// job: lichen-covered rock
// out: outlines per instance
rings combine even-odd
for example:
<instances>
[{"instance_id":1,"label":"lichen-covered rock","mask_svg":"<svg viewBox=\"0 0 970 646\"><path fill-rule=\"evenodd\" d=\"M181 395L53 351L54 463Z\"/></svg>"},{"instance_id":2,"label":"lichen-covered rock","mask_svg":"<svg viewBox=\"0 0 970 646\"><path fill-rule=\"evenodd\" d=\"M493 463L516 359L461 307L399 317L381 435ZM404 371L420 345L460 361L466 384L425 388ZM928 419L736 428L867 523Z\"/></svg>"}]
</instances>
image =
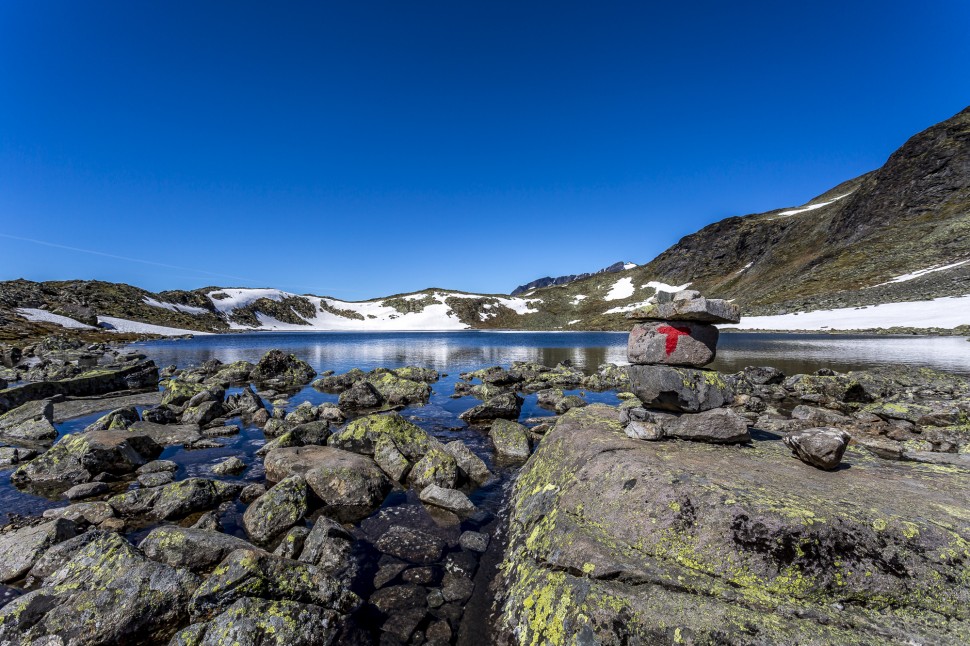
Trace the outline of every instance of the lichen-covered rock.
<instances>
[{"instance_id":1,"label":"lichen-covered rock","mask_svg":"<svg viewBox=\"0 0 970 646\"><path fill-rule=\"evenodd\" d=\"M625 368L611 363L607 363L599 366L597 372L584 378L582 384L584 388L595 391L616 390L626 390L630 388L629 377Z\"/></svg>"},{"instance_id":2,"label":"lichen-covered rock","mask_svg":"<svg viewBox=\"0 0 970 646\"><path fill-rule=\"evenodd\" d=\"M430 368L415 366L408 366L391 370L395 375L401 378L413 381L428 383L428 384L437 382L440 377L438 371Z\"/></svg>"},{"instance_id":3,"label":"lichen-covered rock","mask_svg":"<svg viewBox=\"0 0 970 646\"><path fill-rule=\"evenodd\" d=\"M173 378L162 382L163 392L161 403L163 405L181 406L188 402L192 397L207 390L207 386L203 384L188 382L177 378Z\"/></svg>"},{"instance_id":4,"label":"lichen-covered rock","mask_svg":"<svg viewBox=\"0 0 970 646\"><path fill-rule=\"evenodd\" d=\"M136 422L141 421L136 406L127 406L110 412L100 418L85 428L85 432L94 431L122 429L126 429Z\"/></svg>"},{"instance_id":5,"label":"lichen-covered rock","mask_svg":"<svg viewBox=\"0 0 970 646\"><path fill-rule=\"evenodd\" d=\"M63 643L81 646L106 646L118 644L164 643L186 619L189 599L200 580L188 571L151 561L118 534L106 533L79 550L72 558L46 580L43 587L20 597L0 609L0 644Z\"/></svg>"},{"instance_id":6,"label":"lichen-covered rock","mask_svg":"<svg viewBox=\"0 0 970 646\"><path fill-rule=\"evenodd\" d=\"M408 477L411 486L420 491L424 488L431 485L447 488L454 488L458 479L458 467L456 459L437 442L412 468Z\"/></svg>"},{"instance_id":7,"label":"lichen-covered rock","mask_svg":"<svg viewBox=\"0 0 970 646\"><path fill-rule=\"evenodd\" d=\"M308 498L309 492L306 481L302 476L294 475L282 480L271 488L248 507L243 516L243 523L249 536L258 543L265 543L291 528L303 518L307 511L309 503Z\"/></svg>"},{"instance_id":8,"label":"lichen-covered rock","mask_svg":"<svg viewBox=\"0 0 970 646\"><path fill-rule=\"evenodd\" d=\"M250 362L242 360L227 364L221 365L215 373L205 379L207 382L225 386L233 384L238 384L250 382L252 370L256 367Z\"/></svg>"},{"instance_id":9,"label":"lichen-covered rock","mask_svg":"<svg viewBox=\"0 0 970 646\"><path fill-rule=\"evenodd\" d=\"M187 568L197 572L207 570L221 561L228 554L236 549L249 549L254 546L239 538L216 531L192 528L185 528L172 525L166 525L154 528L137 546L150 559L178 568Z\"/></svg>"},{"instance_id":10,"label":"lichen-covered rock","mask_svg":"<svg viewBox=\"0 0 970 646\"><path fill-rule=\"evenodd\" d=\"M50 443L48 441L56 438L57 432L52 424L53 418L53 403L48 399L43 400L31 401L0 415L0 439L7 439L8 441L25 440Z\"/></svg>"},{"instance_id":11,"label":"lichen-covered rock","mask_svg":"<svg viewBox=\"0 0 970 646\"><path fill-rule=\"evenodd\" d=\"M489 434L497 453L503 457L515 460L528 460L531 450L528 429L524 426L515 422L497 418L492 424Z\"/></svg>"},{"instance_id":12,"label":"lichen-covered rock","mask_svg":"<svg viewBox=\"0 0 970 646\"><path fill-rule=\"evenodd\" d=\"M306 539L299 557L300 562L308 563L318 567L328 575L339 577L354 571L353 551L354 541L353 536L341 525L335 521L325 516L320 516L315 522Z\"/></svg>"},{"instance_id":13,"label":"lichen-covered rock","mask_svg":"<svg viewBox=\"0 0 970 646\"><path fill-rule=\"evenodd\" d=\"M242 489L241 484L195 477L158 487L137 489L113 496L107 501L119 515L129 517L150 514L152 518L161 520L181 518L193 513L214 508L223 502L234 499Z\"/></svg>"},{"instance_id":14,"label":"lichen-covered rock","mask_svg":"<svg viewBox=\"0 0 970 646\"><path fill-rule=\"evenodd\" d=\"M265 405L261 398L253 391L252 387L247 385L240 393L230 395L226 397L225 406L228 411L237 411L243 415L252 416L260 410L265 410Z\"/></svg>"},{"instance_id":15,"label":"lichen-covered rock","mask_svg":"<svg viewBox=\"0 0 970 646\"><path fill-rule=\"evenodd\" d=\"M445 450L455 458L461 474L470 481L480 485L486 483L494 477L483 460L473 453L464 443L459 440L455 440L444 445Z\"/></svg>"},{"instance_id":16,"label":"lichen-covered rock","mask_svg":"<svg viewBox=\"0 0 970 646\"><path fill-rule=\"evenodd\" d=\"M271 384L279 386L300 386L309 383L317 373L309 364L292 354L288 354L275 348L264 354L250 374L252 381L263 384Z\"/></svg>"},{"instance_id":17,"label":"lichen-covered rock","mask_svg":"<svg viewBox=\"0 0 970 646\"><path fill-rule=\"evenodd\" d=\"M563 414L573 408L585 406L589 404L581 397L577 395L567 395L556 402L554 409L558 414Z\"/></svg>"},{"instance_id":18,"label":"lichen-covered rock","mask_svg":"<svg viewBox=\"0 0 970 646\"><path fill-rule=\"evenodd\" d=\"M246 463L237 456L233 456L214 465L212 468L213 473L220 475L236 475L241 473L246 470L247 466Z\"/></svg>"},{"instance_id":19,"label":"lichen-covered rock","mask_svg":"<svg viewBox=\"0 0 970 646\"><path fill-rule=\"evenodd\" d=\"M374 454L376 442L382 438L390 439L401 453L411 461L419 459L436 443L426 431L396 413L370 415L353 420L343 429L333 434L328 440L328 445L364 454Z\"/></svg>"},{"instance_id":20,"label":"lichen-covered rock","mask_svg":"<svg viewBox=\"0 0 970 646\"><path fill-rule=\"evenodd\" d=\"M225 610L239 599L247 597L281 601L295 601L328 608L342 614L352 610L360 603L356 596L342 587L339 582L315 566L275 556L256 549L240 549L232 552L214 569L210 577L195 591L190 604L191 617L196 620L209 618Z\"/></svg>"},{"instance_id":21,"label":"lichen-covered rock","mask_svg":"<svg viewBox=\"0 0 970 646\"><path fill-rule=\"evenodd\" d=\"M312 385L316 389L330 393L339 393L352 387L353 384L366 378L367 374L358 368L354 368L346 373L338 375L328 375L314 381Z\"/></svg>"},{"instance_id":22,"label":"lichen-covered rock","mask_svg":"<svg viewBox=\"0 0 970 646\"><path fill-rule=\"evenodd\" d=\"M168 646L222 646L229 643L235 646L330 646L337 643L343 618L336 612L319 606L292 601L263 599L244 597L235 601L225 610L206 622L191 625L174 636Z\"/></svg>"},{"instance_id":23,"label":"lichen-covered rock","mask_svg":"<svg viewBox=\"0 0 970 646\"><path fill-rule=\"evenodd\" d=\"M29 571L30 576L40 579L45 579L62 567L73 558L75 554L90 543L104 536L107 532L99 530L90 530L78 534L73 537L58 543L46 550Z\"/></svg>"},{"instance_id":24,"label":"lichen-covered rock","mask_svg":"<svg viewBox=\"0 0 970 646\"><path fill-rule=\"evenodd\" d=\"M733 399L733 389L725 377L716 371L657 365L630 365L628 370L634 394L646 407L690 413L694 413L721 407L731 403Z\"/></svg>"},{"instance_id":25,"label":"lichen-covered rock","mask_svg":"<svg viewBox=\"0 0 970 646\"><path fill-rule=\"evenodd\" d=\"M523 400L517 393L508 392L497 395L486 400L481 404L461 413L459 418L472 425L486 423L496 419L502 419L515 420L519 417Z\"/></svg>"},{"instance_id":26,"label":"lichen-covered rock","mask_svg":"<svg viewBox=\"0 0 970 646\"><path fill-rule=\"evenodd\" d=\"M803 468L794 478L788 449L776 439L755 439L749 447L730 447L694 442L643 443L625 437L617 409L593 405L563 415L521 472L512 495L509 543L502 568L505 577L500 624L505 637L526 643L568 643L572 635L585 635L590 643L613 645L625 643L963 643L970 639L970 582L965 571L970 529L967 498L970 470L947 466L885 461L850 447L845 455L852 468L829 472Z\"/></svg>"},{"instance_id":27,"label":"lichen-covered rock","mask_svg":"<svg viewBox=\"0 0 970 646\"><path fill-rule=\"evenodd\" d=\"M687 440L724 444L745 443L751 439L748 429L748 423L746 419L732 410L721 408L697 413L666 417L661 423L664 436Z\"/></svg>"},{"instance_id":28,"label":"lichen-covered rock","mask_svg":"<svg viewBox=\"0 0 970 646\"><path fill-rule=\"evenodd\" d=\"M66 519L59 518L31 526L27 526L0 534L0 584L13 581L26 575L47 549L76 535L76 524Z\"/></svg>"},{"instance_id":29,"label":"lichen-covered rock","mask_svg":"<svg viewBox=\"0 0 970 646\"><path fill-rule=\"evenodd\" d=\"M359 380L349 388L341 392L338 399L338 405L342 408L350 410L358 410L379 408L383 402L383 399L375 387L368 380Z\"/></svg>"},{"instance_id":30,"label":"lichen-covered rock","mask_svg":"<svg viewBox=\"0 0 970 646\"><path fill-rule=\"evenodd\" d=\"M792 432L784 437L785 444L792 449L793 455L807 464L826 470L832 470L839 466L850 439L850 435L842 429L831 427L821 427Z\"/></svg>"},{"instance_id":31,"label":"lichen-covered rock","mask_svg":"<svg viewBox=\"0 0 970 646\"><path fill-rule=\"evenodd\" d=\"M146 436L119 430L64 435L50 450L18 468L11 476L11 480L18 485L53 486L68 486L89 481L96 475L105 472L115 475L121 475L129 473L158 456L163 448Z\"/></svg>"},{"instance_id":32,"label":"lichen-covered rock","mask_svg":"<svg viewBox=\"0 0 970 646\"><path fill-rule=\"evenodd\" d=\"M403 482L410 470L412 465L407 458L397 447L393 440L386 436L381 436L374 444L374 459L376 464L393 480L397 482Z\"/></svg>"},{"instance_id":33,"label":"lichen-covered rock","mask_svg":"<svg viewBox=\"0 0 970 646\"><path fill-rule=\"evenodd\" d=\"M390 406L404 406L427 403L431 394L431 387L423 381L418 381L404 378L393 372L380 372L374 371L368 375L367 380L379 394L383 404Z\"/></svg>"},{"instance_id":34,"label":"lichen-covered rock","mask_svg":"<svg viewBox=\"0 0 970 646\"><path fill-rule=\"evenodd\" d=\"M182 424L194 424L203 426L224 415L225 411L223 403L216 401L204 401L195 406L189 406L183 412L181 418Z\"/></svg>"}]
</instances>

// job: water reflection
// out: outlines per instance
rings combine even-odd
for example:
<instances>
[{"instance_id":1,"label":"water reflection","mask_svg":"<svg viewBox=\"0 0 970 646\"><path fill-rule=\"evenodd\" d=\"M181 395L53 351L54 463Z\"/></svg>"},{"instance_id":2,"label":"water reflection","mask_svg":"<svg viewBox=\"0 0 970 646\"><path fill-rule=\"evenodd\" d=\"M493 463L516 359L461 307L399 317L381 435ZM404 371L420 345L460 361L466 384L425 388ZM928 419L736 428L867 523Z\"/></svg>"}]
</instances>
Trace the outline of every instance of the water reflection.
<instances>
[{"instance_id":1,"label":"water reflection","mask_svg":"<svg viewBox=\"0 0 970 646\"><path fill-rule=\"evenodd\" d=\"M239 360L255 361L269 349L280 348L295 353L319 370L344 371L353 367L368 369L381 366L422 365L450 373L489 365L509 365L512 361L529 360L552 366L565 359L589 373L604 362L625 363L627 333L594 332L586 333L508 332L468 332L360 333L331 332L311 333L256 333L204 336L188 340L165 340L136 345L162 365L176 364L181 367L198 364L213 357L228 362ZM825 368L842 371L885 365L925 366L970 375L970 344L963 337L911 337L745 333L730 333L721 336L717 360L712 367L729 373L750 365L771 365L791 375Z\"/></svg>"}]
</instances>

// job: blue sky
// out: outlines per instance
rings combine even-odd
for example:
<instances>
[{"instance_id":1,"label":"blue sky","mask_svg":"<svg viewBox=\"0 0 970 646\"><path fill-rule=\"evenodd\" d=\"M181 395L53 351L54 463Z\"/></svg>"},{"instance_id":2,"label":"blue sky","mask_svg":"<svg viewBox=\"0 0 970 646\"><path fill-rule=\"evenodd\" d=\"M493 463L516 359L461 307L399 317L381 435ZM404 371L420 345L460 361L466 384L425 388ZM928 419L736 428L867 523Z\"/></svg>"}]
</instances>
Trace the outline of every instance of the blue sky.
<instances>
[{"instance_id":1,"label":"blue sky","mask_svg":"<svg viewBox=\"0 0 970 646\"><path fill-rule=\"evenodd\" d=\"M619 259L644 263L686 234L720 218L799 204L845 180L877 167L908 137L970 105L970 4L961 0L930 2L696 3L570 2L97 2L6 0L0 4L0 235L0 257L0 279L97 279L126 282L154 290L221 285L270 286L355 300L434 286L502 293L537 277L598 269Z\"/></svg>"}]
</instances>

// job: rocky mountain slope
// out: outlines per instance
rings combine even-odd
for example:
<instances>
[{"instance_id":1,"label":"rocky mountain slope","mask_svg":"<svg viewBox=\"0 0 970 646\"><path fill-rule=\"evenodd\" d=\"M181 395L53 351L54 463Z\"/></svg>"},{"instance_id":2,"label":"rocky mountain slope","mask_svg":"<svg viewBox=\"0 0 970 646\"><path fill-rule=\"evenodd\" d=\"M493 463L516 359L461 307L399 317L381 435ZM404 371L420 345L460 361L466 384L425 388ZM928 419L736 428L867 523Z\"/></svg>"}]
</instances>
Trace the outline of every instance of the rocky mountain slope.
<instances>
[{"instance_id":1,"label":"rocky mountain slope","mask_svg":"<svg viewBox=\"0 0 970 646\"><path fill-rule=\"evenodd\" d=\"M610 273L614 273L634 268L638 265L634 263L619 261L611 265L598 271L579 274L567 275L556 277L544 277L519 286L512 291L510 295L515 296L531 290L543 287L558 286L585 279L597 274Z\"/></svg>"},{"instance_id":2,"label":"rocky mountain slope","mask_svg":"<svg viewBox=\"0 0 970 646\"><path fill-rule=\"evenodd\" d=\"M128 332L177 334L189 331L223 332L233 329L335 329L339 330L492 329L559 330L628 329L624 314L647 302L659 290L671 291L688 286L711 296L735 300L748 316L740 327L771 329L959 328L970 323L970 281L970 108L912 137L877 170L833 187L804 205L720 220L686 237L647 264L562 282L516 290L515 296L476 294L436 288L361 302L283 292L279 290L208 287L192 291L167 291L156 294L126 285L89 281L35 283L23 280L0 283L0 323L5 329L50 323L98 325Z\"/></svg>"}]
</instances>

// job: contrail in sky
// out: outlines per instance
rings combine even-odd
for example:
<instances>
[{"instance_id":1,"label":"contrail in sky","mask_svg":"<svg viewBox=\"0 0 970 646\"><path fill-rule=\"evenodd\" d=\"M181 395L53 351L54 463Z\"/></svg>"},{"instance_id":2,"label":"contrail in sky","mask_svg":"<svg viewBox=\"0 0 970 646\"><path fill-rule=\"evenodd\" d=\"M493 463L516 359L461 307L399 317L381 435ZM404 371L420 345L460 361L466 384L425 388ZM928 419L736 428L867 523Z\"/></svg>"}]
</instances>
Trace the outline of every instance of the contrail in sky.
<instances>
[{"instance_id":1,"label":"contrail in sky","mask_svg":"<svg viewBox=\"0 0 970 646\"><path fill-rule=\"evenodd\" d=\"M251 285L260 282L250 278L184 267L137 258L133 258L95 250L81 248L30 238L0 233L0 237L36 244L49 247L72 251L141 264L196 273L211 276L243 281ZM291 287L309 287L313 289L323 289L337 291L347 291L335 288L327 287L299 285L291 285Z\"/></svg>"}]
</instances>

